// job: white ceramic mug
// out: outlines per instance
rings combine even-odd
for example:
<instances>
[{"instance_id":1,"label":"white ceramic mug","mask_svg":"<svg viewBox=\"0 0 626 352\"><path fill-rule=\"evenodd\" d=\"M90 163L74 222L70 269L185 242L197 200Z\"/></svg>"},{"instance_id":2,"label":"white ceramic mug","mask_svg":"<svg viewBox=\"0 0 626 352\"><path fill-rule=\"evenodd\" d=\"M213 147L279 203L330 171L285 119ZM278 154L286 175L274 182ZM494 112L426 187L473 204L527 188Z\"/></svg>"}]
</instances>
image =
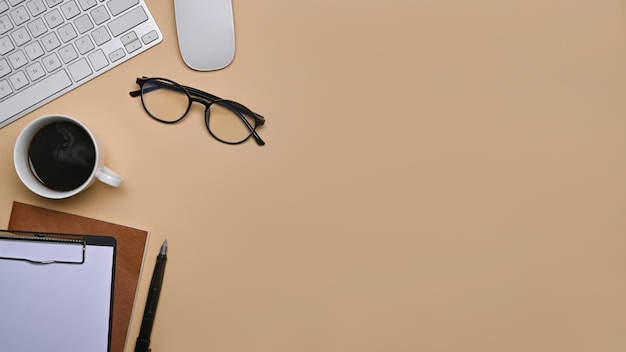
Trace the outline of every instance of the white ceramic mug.
<instances>
[{"instance_id":1,"label":"white ceramic mug","mask_svg":"<svg viewBox=\"0 0 626 352\"><path fill-rule=\"evenodd\" d=\"M105 157L104 150L102 144L91 130L80 121L72 117L60 114L44 115L36 119L29 123L20 133L15 143L14 152L14 163L17 174L26 187L40 196L52 199L59 199L71 197L86 189L98 180L113 187L119 187L123 181L122 177L108 168L104 165ZM95 151L95 161L91 168L91 172L83 183L69 190L59 191L46 186L33 171L32 164L30 158L30 149L33 138L44 127L56 122L70 122L80 127L87 133Z\"/></svg>"}]
</instances>

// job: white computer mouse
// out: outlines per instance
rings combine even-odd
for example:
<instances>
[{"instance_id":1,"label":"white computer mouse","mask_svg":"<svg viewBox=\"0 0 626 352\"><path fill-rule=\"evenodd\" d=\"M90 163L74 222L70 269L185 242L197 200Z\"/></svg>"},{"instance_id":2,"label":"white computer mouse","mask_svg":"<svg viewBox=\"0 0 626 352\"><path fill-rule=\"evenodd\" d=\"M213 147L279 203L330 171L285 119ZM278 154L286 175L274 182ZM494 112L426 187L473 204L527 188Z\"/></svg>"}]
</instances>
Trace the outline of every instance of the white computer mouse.
<instances>
[{"instance_id":1,"label":"white computer mouse","mask_svg":"<svg viewBox=\"0 0 626 352\"><path fill-rule=\"evenodd\" d=\"M235 41L233 13L231 0L174 0L177 35L181 54L184 61L191 69L202 71L208 71L221 69L229 65L235 57Z\"/></svg>"}]
</instances>

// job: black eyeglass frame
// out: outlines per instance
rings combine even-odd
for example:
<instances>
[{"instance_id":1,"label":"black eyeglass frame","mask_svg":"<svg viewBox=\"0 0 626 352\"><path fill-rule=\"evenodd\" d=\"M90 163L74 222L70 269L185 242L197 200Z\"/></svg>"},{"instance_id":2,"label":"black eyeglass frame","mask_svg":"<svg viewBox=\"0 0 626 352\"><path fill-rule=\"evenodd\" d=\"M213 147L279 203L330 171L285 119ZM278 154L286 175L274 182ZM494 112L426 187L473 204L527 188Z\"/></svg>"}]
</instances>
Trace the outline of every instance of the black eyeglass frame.
<instances>
[{"instance_id":1,"label":"black eyeglass frame","mask_svg":"<svg viewBox=\"0 0 626 352\"><path fill-rule=\"evenodd\" d=\"M168 79L159 77L142 77L136 79L136 83L139 85L140 89L129 93L131 97L141 97L142 105L147 114L157 121L168 124L178 123L186 117L191 107L193 102L197 102L205 106L205 124L209 133L220 142L233 145L240 144L246 141L252 136L258 145L263 146L265 143L258 134L256 130L257 126L263 125L266 122L263 116L254 112L245 106L235 101L223 99L207 92L191 87L182 85ZM189 102L187 107L178 119L172 120L164 120L152 114L145 104L143 96L144 92L144 85L148 82L152 82L161 87L176 90L186 94ZM230 110L241 119L251 133L247 137L240 141L235 142L224 140L212 132L209 124L210 118L210 107L214 104L218 104ZM251 124L245 116L250 116L253 120L255 124Z\"/></svg>"}]
</instances>

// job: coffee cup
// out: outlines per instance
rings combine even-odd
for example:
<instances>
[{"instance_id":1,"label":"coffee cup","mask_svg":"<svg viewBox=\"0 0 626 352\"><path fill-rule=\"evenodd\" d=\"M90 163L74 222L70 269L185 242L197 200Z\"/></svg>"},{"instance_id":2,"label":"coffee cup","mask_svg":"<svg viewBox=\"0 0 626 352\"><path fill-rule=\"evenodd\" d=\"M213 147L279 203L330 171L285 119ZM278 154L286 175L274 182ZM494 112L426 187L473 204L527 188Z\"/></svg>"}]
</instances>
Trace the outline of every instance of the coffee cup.
<instances>
[{"instance_id":1,"label":"coffee cup","mask_svg":"<svg viewBox=\"0 0 626 352\"><path fill-rule=\"evenodd\" d=\"M68 198L86 189L98 180L113 187L119 187L123 181L122 177L104 165L105 157L103 146L94 133L82 122L72 117L58 114L52 114L39 117L28 124L20 133L16 141L14 149L14 163L17 174L26 187L35 193L45 198L56 199Z\"/></svg>"}]
</instances>

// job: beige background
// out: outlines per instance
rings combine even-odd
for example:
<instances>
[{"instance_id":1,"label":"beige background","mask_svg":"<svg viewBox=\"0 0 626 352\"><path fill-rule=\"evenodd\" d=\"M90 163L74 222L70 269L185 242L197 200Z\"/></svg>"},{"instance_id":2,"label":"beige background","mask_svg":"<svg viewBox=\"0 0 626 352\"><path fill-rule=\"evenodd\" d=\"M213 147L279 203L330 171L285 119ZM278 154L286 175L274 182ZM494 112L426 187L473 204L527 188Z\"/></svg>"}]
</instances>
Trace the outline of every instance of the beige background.
<instances>
[{"instance_id":1,"label":"beige background","mask_svg":"<svg viewBox=\"0 0 626 352\"><path fill-rule=\"evenodd\" d=\"M169 261L151 346L156 351L622 351L626 350L626 137L626 6L621 0L490 0L234 1L237 55L231 66L218 72L200 73L185 67L178 52L172 1L148 1L165 37L163 43L114 70L0 130L0 224L7 224L13 200L150 230L152 237L127 351L133 350L156 252L165 237L170 245ZM73 199L54 201L38 198L21 185L12 167L12 145L20 130L36 116L55 112L76 116L94 129L105 143L108 165L126 178L120 190L98 184ZM139 101L128 96L137 75L166 77L243 103L267 117L267 125L258 131L268 143L262 148L251 142L236 147L219 144L206 133L200 111L174 127L155 123L144 114Z\"/></svg>"}]
</instances>

